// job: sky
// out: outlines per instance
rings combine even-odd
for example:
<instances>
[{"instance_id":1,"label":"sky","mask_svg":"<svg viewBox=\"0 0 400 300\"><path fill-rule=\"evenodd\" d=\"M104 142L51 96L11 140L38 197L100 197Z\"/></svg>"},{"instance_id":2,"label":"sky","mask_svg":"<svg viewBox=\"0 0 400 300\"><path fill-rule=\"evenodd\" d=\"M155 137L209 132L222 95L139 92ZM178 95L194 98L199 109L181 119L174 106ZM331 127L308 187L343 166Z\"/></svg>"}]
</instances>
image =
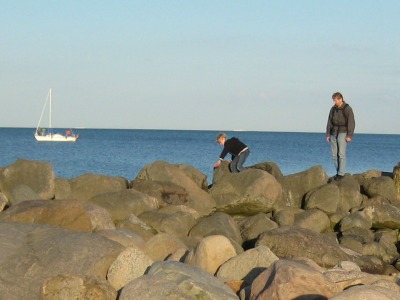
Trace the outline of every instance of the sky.
<instances>
[{"instance_id":1,"label":"sky","mask_svg":"<svg viewBox=\"0 0 400 300\"><path fill-rule=\"evenodd\" d=\"M52 88L53 127L136 129L229 130L310 132L325 132L327 118L332 102L331 95L339 90L353 109L356 121L356 133L400 134L400 1L396 0L288 0L238 1L218 0L210 1L158 0L128 1L88 0L48 1L0 0L0 127L36 127L49 89Z\"/></svg>"}]
</instances>

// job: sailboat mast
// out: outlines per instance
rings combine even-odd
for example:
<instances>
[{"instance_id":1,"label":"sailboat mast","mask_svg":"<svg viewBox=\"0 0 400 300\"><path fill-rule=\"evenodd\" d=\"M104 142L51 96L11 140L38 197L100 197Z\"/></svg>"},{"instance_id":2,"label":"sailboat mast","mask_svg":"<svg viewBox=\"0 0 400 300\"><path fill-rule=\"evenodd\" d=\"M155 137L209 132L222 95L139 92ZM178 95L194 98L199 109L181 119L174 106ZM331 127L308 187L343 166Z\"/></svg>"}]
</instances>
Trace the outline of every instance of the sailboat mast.
<instances>
[{"instance_id":1,"label":"sailboat mast","mask_svg":"<svg viewBox=\"0 0 400 300\"><path fill-rule=\"evenodd\" d=\"M52 114L52 101L51 94L52 92L50 87L49 94L49 98L50 102L49 107L49 127L51 130L52 126L52 122L51 118Z\"/></svg>"}]
</instances>

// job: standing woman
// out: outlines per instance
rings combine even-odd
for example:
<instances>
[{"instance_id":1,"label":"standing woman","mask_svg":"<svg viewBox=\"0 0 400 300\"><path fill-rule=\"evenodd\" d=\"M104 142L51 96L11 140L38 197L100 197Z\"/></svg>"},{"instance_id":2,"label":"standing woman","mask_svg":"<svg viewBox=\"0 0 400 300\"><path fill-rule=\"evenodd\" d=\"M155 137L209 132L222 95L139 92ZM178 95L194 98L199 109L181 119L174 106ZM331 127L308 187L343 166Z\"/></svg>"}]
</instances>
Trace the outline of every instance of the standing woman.
<instances>
[{"instance_id":1,"label":"standing woman","mask_svg":"<svg viewBox=\"0 0 400 300\"><path fill-rule=\"evenodd\" d=\"M341 93L337 92L332 95L334 103L333 107L330 109L326 131L326 140L330 142L333 159L337 174L334 176L334 180L339 180L344 177L346 169L346 151L347 143L351 141L354 133L355 125L355 121L352 108L345 102Z\"/></svg>"}]
</instances>

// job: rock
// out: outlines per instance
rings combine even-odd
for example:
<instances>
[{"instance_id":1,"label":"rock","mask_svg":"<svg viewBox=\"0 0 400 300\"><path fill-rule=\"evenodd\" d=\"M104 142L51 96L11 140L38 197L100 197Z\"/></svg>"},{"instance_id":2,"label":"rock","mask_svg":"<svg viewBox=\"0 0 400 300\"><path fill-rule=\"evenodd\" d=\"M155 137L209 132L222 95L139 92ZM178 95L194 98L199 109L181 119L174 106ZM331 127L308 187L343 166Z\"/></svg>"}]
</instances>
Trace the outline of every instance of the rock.
<instances>
[{"instance_id":1,"label":"rock","mask_svg":"<svg viewBox=\"0 0 400 300\"><path fill-rule=\"evenodd\" d=\"M107 230L102 230L96 231L96 233L105 237L113 241L117 242L125 247L131 247L129 246L137 247L141 249L143 249L145 245L145 240L139 235L131 231L127 230L118 230L114 229L114 230L109 229Z\"/></svg>"},{"instance_id":2,"label":"rock","mask_svg":"<svg viewBox=\"0 0 400 300\"><path fill-rule=\"evenodd\" d=\"M346 216L339 222L340 230L343 232L352 228L357 228L370 229L372 226L372 221L366 217L364 211L356 211Z\"/></svg>"},{"instance_id":3,"label":"rock","mask_svg":"<svg viewBox=\"0 0 400 300\"><path fill-rule=\"evenodd\" d=\"M334 183L339 187L340 194L338 208L339 211L346 212L350 211L353 208L358 208L361 204L363 200L363 196L360 192L360 185L355 178L346 175L344 179Z\"/></svg>"},{"instance_id":4,"label":"rock","mask_svg":"<svg viewBox=\"0 0 400 300\"><path fill-rule=\"evenodd\" d=\"M289 175L282 178L281 183L285 194L287 198L287 206L298 207L299 209L302 205L302 201L306 193L314 189L327 183L328 177L324 169L320 166L315 166L305 171L298 173Z\"/></svg>"},{"instance_id":5,"label":"rock","mask_svg":"<svg viewBox=\"0 0 400 300\"><path fill-rule=\"evenodd\" d=\"M397 193L397 199L400 199L400 163L399 161L398 165L393 168L393 179L396 187Z\"/></svg>"},{"instance_id":6,"label":"rock","mask_svg":"<svg viewBox=\"0 0 400 300\"><path fill-rule=\"evenodd\" d=\"M364 215L368 220L372 222L372 228L377 229L385 228L394 229L400 229L400 208L390 205L374 205L363 208Z\"/></svg>"},{"instance_id":7,"label":"rock","mask_svg":"<svg viewBox=\"0 0 400 300\"><path fill-rule=\"evenodd\" d=\"M284 226L261 234L255 245L257 246L264 245L268 246L275 255L282 259L287 259L299 257L306 257L311 259L319 265L323 267L332 267L344 260L351 260L350 256L340 249L339 244L332 241L332 239L307 229L299 228L288 226Z\"/></svg>"},{"instance_id":8,"label":"rock","mask_svg":"<svg viewBox=\"0 0 400 300\"><path fill-rule=\"evenodd\" d=\"M340 199L340 191L338 186L334 184L325 184L314 189L309 192L305 195L304 208L307 209L319 209L324 212L328 214L332 214L336 212L338 208L338 206Z\"/></svg>"},{"instance_id":9,"label":"rock","mask_svg":"<svg viewBox=\"0 0 400 300\"><path fill-rule=\"evenodd\" d=\"M0 192L0 212L1 212L6 208L8 204L8 200L4 194Z\"/></svg>"},{"instance_id":10,"label":"rock","mask_svg":"<svg viewBox=\"0 0 400 300\"><path fill-rule=\"evenodd\" d=\"M190 196L186 190L182 187L176 184L169 182L159 182L140 179L136 179L131 181L130 185L132 189L136 190L148 195L157 199L161 208L169 204L174 205L184 205L188 201Z\"/></svg>"},{"instance_id":11,"label":"rock","mask_svg":"<svg viewBox=\"0 0 400 300\"><path fill-rule=\"evenodd\" d=\"M362 186L363 190L369 198L381 195L382 196L389 199L396 198L397 198L397 189L394 182L392 178L385 176L380 176L382 177L378 177L372 178L366 181Z\"/></svg>"},{"instance_id":12,"label":"rock","mask_svg":"<svg viewBox=\"0 0 400 300\"><path fill-rule=\"evenodd\" d=\"M122 191L128 189L128 182L125 178L119 177L112 177L103 175L93 174L84 174L80 176L70 180L70 185L72 192L72 198L77 200L86 201L93 197L97 195L109 193Z\"/></svg>"},{"instance_id":13,"label":"rock","mask_svg":"<svg viewBox=\"0 0 400 300\"><path fill-rule=\"evenodd\" d=\"M67 229L85 232L90 232L103 229L116 229L107 211L100 207L92 205L92 204L74 200L61 200L57 201L39 200L31 200L22 202L11 207L1 214L0 215L0 222L18 222L25 223L48 224L63 227Z\"/></svg>"},{"instance_id":14,"label":"rock","mask_svg":"<svg viewBox=\"0 0 400 300\"><path fill-rule=\"evenodd\" d=\"M185 164L178 164L177 167L181 170L198 185L198 187L205 191L208 191L208 187L207 176L202 173L198 170L192 166Z\"/></svg>"},{"instance_id":15,"label":"rock","mask_svg":"<svg viewBox=\"0 0 400 300\"><path fill-rule=\"evenodd\" d=\"M237 222L240 228L241 235L244 241L248 241L255 240L262 233L279 227L279 225L271 219L269 215L264 213L258 213L258 214L244 218L238 222Z\"/></svg>"},{"instance_id":16,"label":"rock","mask_svg":"<svg viewBox=\"0 0 400 300\"><path fill-rule=\"evenodd\" d=\"M220 267L216 274L216 277L219 278L225 282L236 281L242 281L242 287L250 285L253 280L262 272L269 267L271 264L279 259L267 246L260 246L248 250L238 255L231 258L223 264Z\"/></svg>"},{"instance_id":17,"label":"rock","mask_svg":"<svg viewBox=\"0 0 400 300\"><path fill-rule=\"evenodd\" d=\"M160 261L164 260L178 249L187 249L186 245L183 242L173 235L165 233L158 233L149 239L144 246L144 250L147 255L154 261Z\"/></svg>"},{"instance_id":18,"label":"rock","mask_svg":"<svg viewBox=\"0 0 400 300\"><path fill-rule=\"evenodd\" d=\"M57 200L68 199L72 199L72 192L71 188L70 181L69 179L61 178L56 178L55 181L55 199Z\"/></svg>"},{"instance_id":19,"label":"rock","mask_svg":"<svg viewBox=\"0 0 400 300\"><path fill-rule=\"evenodd\" d=\"M239 173L229 173L215 182L210 190L210 193L216 202L217 211L222 211L229 214L252 215L261 212L268 212L273 210L275 203L282 197L282 188L275 178L267 172L255 169L247 169Z\"/></svg>"},{"instance_id":20,"label":"rock","mask_svg":"<svg viewBox=\"0 0 400 300\"><path fill-rule=\"evenodd\" d=\"M58 275L53 277L52 277L45 280L41 287L39 299L44 300L67 300L74 299L97 300L115 300L117 297L117 291L109 285L106 280L92 277L71 275Z\"/></svg>"},{"instance_id":21,"label":"rock","mask_svg":"<svg viewBox=\"0 0 400 300\"><path fill-rule=\"evenodd\" d=\"M394 292L388 289L379 286L365 285L360 286L355 286L351 287L329 299L332 300L349 300L347 299L356 300L374 299L385 300L399 300L400 298L398 292Z\"/></svg>"},{"instance_id":22,"label":"rock","mask_svg":"<svg viewBox=\"0 0 400 300\"><path fill-rule=\"evenodd\" d=\"M202 216L207 215L211 212L215 206L215 201L207 192L200 188L196 182L192 178L187 175L186 170L184 171L175 165L162 161L158 161L144 167L137 176L136 179L143 180L161 182L169 182L175 185L181 186L187 193L187 201L183 204L194 209Z\"/></svg>"},{"instance_id":23,"label":"rock","mask_svg":"<svg viewBox=\"0 0 400 300\"><path fill-rule=\"evenodd\" d=\"M12 205L27 200L34 200L38 199L47 200L53 199L55 194L55 174L51 164L44 162L39 162L21 159L19 159L9 166L1 170L0 175L0 190L7 198L10 205Z\"/></svg>"},{"instance_id":24,"label":"rock","mask_svg":"<svg viewBox=\"0 0 400 300\"><path fill-rule=\"evenodd\" d=\"M232 217L225 213L219 212L210 216L200 219L197 224L192 227L189 233L189 236L195 236L204 237L214 235L222 235L241 245L243 242L240 231L239 227Z\"/></svg>"},{"instance_id":25,"label":"rock","mask_svg":"<svg viewBox=\"0 0 400 300\"><path fill-rule=\"evenodd\" d=\"M108 211L114 222L123 220L131 214L137 215L137 216L146 211L155 210L159 207L158 201L154 198L140 192L136 191L132 189L127 189L121 191L97 195L89 199L88 202L96 205L102 207Z\"/></svg>"},{"instance_id":26,"label":"rock","mask_svg":"<svg viewBox=\"0 0 400 300\"><path fill-rule=\"evenodd\" d=\"M1 251L0 262L1 275L0 286L0 294L2 299L39 299L40 288L45 280L60 275L69 275L88 278L105 278L109 267L123 249L121 245L96 234L72 231L54 226L33 224L9 223L0 222L0 247Z\"/></svg>"},{"instance_id":27,"label":"rock","mask_svg":"<svg viewBox=\"0 0 400 300\"><path fill-rule=\"evenodd\" d=\"M280 182L283 177L283 173L281 171L279 167L276 163L272 162L264 162L248 167L262 170L267 172L273 176L274 176L277 181Z\"/></svg>"},{"instance_id":28,"label":"rock","mask_svg":"<svg viewBox=\"0 0 400 300\"><path fill-rule=\"evenodd\" d=\"M203 238L193 250L191 250L185 260L187 264L198 267L208 272L213 275L221 265L229 259L233 257L237 254L235 249L231 242L225 236L219 235L214 235Z\"/></svg>"},{"instance_id":29,"label":"rock","mask_svg":"<svg viewBox=\"0 0 400 300\"><path fill-rule=\"evenodd\" d=\"M154 236L157 233L155 229L148 225L133 214L130 214L125 220L118 222L115 223L117 229L129 230L136 234L140 236L145 240L147 240Z\"/></svg>"},{"instance_id":30,"label":"rock","mask_svg":"<svg viewBox=\"0 0 400 300\"><path fill-rule=\"evenodd\" d=\"M328 216L322 211L318 209L310 209L297 214L294 217L294 226L298 226L302 228L308 229L313 231L321 233L326 232L330 229L330 220Z\"/></svg>"},{"instance_id":31,"label":"rock","mask_svg":"<svg viewBox=\"0 0 400 300\"><path fill-rule=\"evenodd\" d=\"M147 275L139 277L132 281L122 289L119 300L134 300L138 299L145 300L183 299L222 300L239 300L238 296L227 286L221 281L208 273L198 268L181 263L172 261L166 261L164 262L156 262L150 268Z\"/></svg>"},{"instance_id":32,"label":"rock","mask_svg":"<svg viewBox=\"0 0 400 300\"><path fill-rule=\"evenodd\" d=\"M283 226L288 225L290 226L294 224L296 215L301 213L305 211L304 210L296 207L286 207L274 213L273 219L279 226Z\"/></svg>"},{"instance_id":33,"label":"rock","mask_svg":"<svg viewBox=\"0 0 400 300\"><path fill-rule=\"evenodd\" d=\"M143 275L147 269L153 262L153 260L141 250L136 247L128 247L123 251L121 252L117 258L111 265L108 271L107 275L107 279L111 286L117 290L121 289L124 286L134 279Z\"/></svg>"},{"instance_id":34,"label":"rock","mask_svg":"<svg viewBox=\"0 0 400 300\"><path fill-rule=\"evenodd\" d=\"M261 273L253 282L251 286L250 299L280 299L284 300L291 299L301 299L306 296L310 297L305 299L329 299L340 291L339 290L338 286L327 277L321 273L308 266L298 262L287 260L278 260L272 264L270 268Z\"/></svg>"},{"instance_id":35,"label":"rock","mask_svg":"<svg viewBox=\"0 0 400 300\"><path fill-rule=\"evenodd\" d=\"M169 205L158 210L148 211L143 213L138 216L144 222L149 225L153 228L158 232L162 232L176 235L178 237L187 236L190 229L196 222L199 217L198 212L186 206L182 205Z\"/></svg>"}]
</instances>

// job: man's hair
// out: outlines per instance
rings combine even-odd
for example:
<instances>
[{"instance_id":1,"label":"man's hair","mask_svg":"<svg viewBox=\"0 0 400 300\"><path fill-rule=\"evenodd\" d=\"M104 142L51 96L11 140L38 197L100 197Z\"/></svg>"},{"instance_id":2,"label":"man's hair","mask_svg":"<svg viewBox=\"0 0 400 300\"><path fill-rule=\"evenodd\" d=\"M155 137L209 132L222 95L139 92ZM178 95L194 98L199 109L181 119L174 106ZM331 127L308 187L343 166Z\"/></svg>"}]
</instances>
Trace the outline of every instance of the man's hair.
<instances>
[{"instance_id":1,"label":"man's hair","mask_svg":"<svg viewBox=\"0 0 400 300\"><path fill-rule=\"evenodd\" d=\"M221 138L225 138L228 136L224 133L220 133L220 135L219 133L216 139L217 143Z\"/></svg>"},{"instance_id":2,"label":"man's hair","mask_svg":"<svg viewBox=\"0 0 400 300\"><path fill-rule=\"evenodd\" d=\"M341 93L340 92L336 92L332 95L332 99L337 99L335 98L343 99L343 97Z\"/></svg>"}]
</instances>

